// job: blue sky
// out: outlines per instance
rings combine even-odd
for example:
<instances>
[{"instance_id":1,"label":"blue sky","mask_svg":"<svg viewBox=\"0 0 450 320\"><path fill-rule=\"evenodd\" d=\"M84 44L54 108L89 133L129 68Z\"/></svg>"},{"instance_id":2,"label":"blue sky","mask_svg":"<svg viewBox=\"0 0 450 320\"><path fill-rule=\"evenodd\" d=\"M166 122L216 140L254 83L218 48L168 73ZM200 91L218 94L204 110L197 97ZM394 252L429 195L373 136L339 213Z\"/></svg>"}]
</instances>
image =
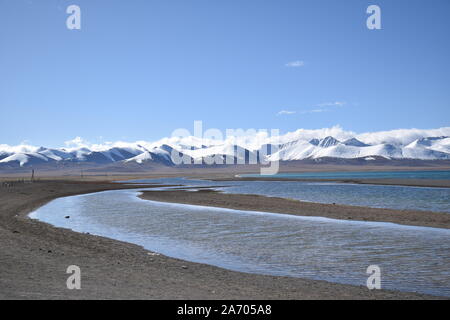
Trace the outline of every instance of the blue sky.
<instances>
[{"instance_id":1,"label":"blue sky","mask_svg":"<svg viewBox=\"0 0 450 320\"><path fill-rule=\"evenodd\" d=\"M436 128L450 125L450 36L450 0L345 1L227 0L154 0L150 1L48 0L43 1L0 0L0 142L12 145L26 141L34 145L59 146L78 135L91 142L153 140L170 135L175 128L193 129L193 120L203 120L205 128L279 128L282 133L300 128L314 129L339 125L345 129L360 132L408 128ZM371 3L381 7L382 30L368 30L366 26L366 9ZM66 25L66 7L74 3L81 7L81 30L67 30Z\"/></svg>"}]
</instances>

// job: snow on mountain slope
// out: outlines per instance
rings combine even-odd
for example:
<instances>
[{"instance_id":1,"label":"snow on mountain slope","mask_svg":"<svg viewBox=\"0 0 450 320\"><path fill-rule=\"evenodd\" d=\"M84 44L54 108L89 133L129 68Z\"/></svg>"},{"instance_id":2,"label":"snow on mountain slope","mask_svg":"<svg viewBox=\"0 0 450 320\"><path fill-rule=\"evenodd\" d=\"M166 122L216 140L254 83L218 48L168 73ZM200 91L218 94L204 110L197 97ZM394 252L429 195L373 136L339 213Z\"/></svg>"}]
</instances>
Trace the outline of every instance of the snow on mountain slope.
<instances>
[{"instance_id":1,"label":"snow on mountain slope","mask_svg":"<svg viewBox=\"0 0 450 320\"><path fill-rule=\"evenodd\" d=\"M340 143L339 141L331 136L328 136L323 139L321 139L318 145L319 147L326 148L333 146L334 146Z\"/></svg>"},{"instance_id":2,"label":"snow on mountain slope","mask_svg":"<svg viewBox=\"0 0 450 320\"><path fill-rule=\"evenodd\" d=\"M204 148L192 150L186 150L188 149L183 150L184 153L189 156L196 160L204 158L210 156L218 155L233 156L235 152L234 147L234 145L226 143L225 144L216 146L212 146L208 148Z\"/></svg>"},{"instance_id":3,"label":"snow on mountain slope","mask_svg":"<svg viewBox=\"0 0 450 320\"><path fill-rule=\"evenodd\" d=\"M418 159L428 160L433 159L450 159L450 138L443 136L445 137L430 137L418 139L412 142L403 148L403 154L405 158Z\"/></svg>"},{"instance_id":4,"label":"snow on mountain slope","mask_svg":"<svg viewBox=\"0 0 450 320\"><path fill-rule=\"evenodd\" d=\"M442 139L436 143L435 143L429 148L432 150L438 151L446 153L450 153L450 138L448 137L443 139Z\"/></svg>"},{"instance_id":5,"label":"snow on mountain slope","mask_svg":"<svg viewBox=\"0 0 450 320\"><path fill-rule=\"evenodd\" d=\"M141 164L147 161L151 161L153 159L150 152L146 151L136 156L125 160L124 162L135 162L139 164Z\"/></svg>"},{"instance_id":6,"label":"snow on mountain slope","mask_svg":"<svg viewBox=\"0 0 450 320\"><path fill-rule=\"evenodd\" d=\"M47 149L42 147L37 150L37 151L39 154L53 160L58 161L70 159L71 157L70 153L65 152L60 150L52 149Z\"/></svg>"},{"instance_id":7,"label":"snow on mountain slope","mask_svg":"<svg viewBox=\"0 0 450 320\"><path fill-rule=\"evenodd\" d=\"M3 151L0 151L0 160L1 160L8 157L12 155L11 153Z\"/></svg>"},{"instance_id":8,"label":"snow on mountain slope","mask_svg":"<svg viewBox=\"0 0 450 320\"><path fill-rule=\"evenodd\" d=\"M140 164L151 161L161 163L167 165L173 165L172 158L172 151L180 156L184 155L177 150L168 145L164 144L158 147L153 147L149 152L146 148L144 152L123 161L126 163L133 162Z\"/></svg>"},{"instance_id":9,"label":"snow on mountain slope","mask_svg":"<svg viewBox=\"0 0 450 320\"><path fill-rule=\"evenodd\" d=\"M399 159L404 157L403 155L402 146L397 146L386 143L374 145L368 145L355 138L350 138L342 142L331 136L326 137L321 139L315 138L308 141L300 140L294 142L281 145L279 151L268 157L269 161L287 161L309 159L316 159L325 157L338 158L343 158L347 159L374 156L378 156L390 159ZM436 159L442 159L442 156L436 153Z\"/></svg>"},{"instance_id":10,"label":"snow on mountain slope","mask_svg":"<svg viewBox=\"0 0 450 320\"><path fill-rule=\"evenodd\" d=\"M351 146L347 146L340 143L337 145L335 145L328 148L316 148L313 153L311 157L315 159L324 157L343 158L357 158L362 156L360 148L355 147Z\"/></svg>"},{"instance_id":11,"label":"snow on mountain slope","mask_svg":"<svg viewBox=\"0 0 450 320\"><path fill-rule=\"evenodd\" d=\"M268 158L271 161L275 161L279 160L286 161L309 159L307 158L316 159L325 157L338 158L346 158L344 159L357 158L371 156L380 156L388 159L395 158L402 158L402 149L388 144L383 144L372 146L359 147L346 145L334 139L330 139L328 137L320 141L318 145L313 144L310 142L299 142L281 150Z\"/></svg>"},{"instance_id":12,"label":"snow on mountain slope","mask_svg":"<svg viewBox=\"0 0 450 320\"><path fill-rule=\"evenodd\" d=\"M351 138L343 142L343 144L348 146L363 147L369 146L369 145L362 142L355 138Z\"/></svg>"},{"instance_id":13,"label":"snow on mountain slope","mask_svg":"<svg viewBox=\"0 0 450 320\"><path fill-rule=\"evenodd\" d=\"M143 152L141 151L136 149L128 148L123 148L114 147L114 148L99 152L112 162L120 161L125 160L140 154Z\"/></svg>"},{"instance_id":14,"label":"snow on mountain slope","mask_svg":"<svg viewBox=\"0 0 450 320\"><path fill-rule=\"evenodd\" d=\"M407 146L422 146L426 147L431 150L447 153L450 153L450 137L443 136L441 137L432 137L419 139L415 141L409 145Z\"/></svg>"},{"instance_id":15,"label":"snow on mountain slope","mask_svg":"<svg viewBox=\"0 0 450 320\"><path fill-rule=\"evenodd\" d=\"M281 161L281 160L285 161L298 160L305 159L311 157L314 153L317 147L313 144L309 142L303 141L298 141L294 144L282 146L278 149L280 150L267 157L269 161ZM315 141L312 142L315 143Z\"/></svg>"},{"instance_id":16,"label":"snow on mountain slope","mask_svg":"<svg viewBox=\"0 0 450 320\"><path fill-rule=\"evenodd\" d=\"M184 154L190 157L197 163L204 161L212 161L212 159L218 159L219 163L228 163L230 160L233 163L247 163L251 162L256 163L258 156L258 151L252 151L248 149L241 146L235 144L231 141L225 141L225 143L221 145L213 145L209 147L204 147L200 149L188 150L187 149L181 150Z\"/></svg>"},{"instance_id":17,"label":"snow on mountain slope","mask_svg":"<svg viewBox=\"0 0 450 320\"><path fill-rule=\"evenodd\" d=\"M406 147L404 148L403 149L403 156L404 158L415 159L427 160L440 159L450 159L450 154L425 148L414 148Z\"/></svg>"},{"instance_id":18,"label":"snow on mountain slope","mask_svg":"<svg viewBox=\"0 0 450 320\"><path fill-rule=\"evenodd\" d=\"M173 153L185 156L199 163L210 157L221 159L232 158L236 161L247 163L249 159L256 159L263 158L270 161L280 160L285 161L326 158L337 158L350 159L354 158L373 159L380 157L388 159L420 159L424 160L443 159L450 159L450 127L430 130L407 129L371 133L357 134L342 130L339 126L327 129L311 130L302 129L279 136L270 136L264 133L258 133L253 136L246 136L241 140L228 137L224 140L205 139L189 136L164 138L155 142L138 141L133 143L124 142L108 143L101 145L77 144L71 148L49 148L26 145L12 146L0 144L0 166L30 166L43 163L66 162L83 162L95 164L104 164L120 162L127 163L134 162L141 164L148 162L156 162L166 165L176 165L171 157ZM80 142L81 138L75 141Z\"/></svg>"},{"instance_id":19,"label":"snow on mountain slope","mask_svg":"<svg viewBox=\"0 0 450 320\"><path fill-rule=\"evenodd\" d=\"M402 156L402 148L391 144L378 144L380 145L369 146L360 148L361 150L360 156L362 157L373 156L380 156L389 159L400 159L404 156Z\"/></svg>"},{"instance_id":20,"label":"snow on mountain slope","mask_svg":"<svg viewBox=\"0 0 450 320\"><path fill-rule=\"evenodd\" d=\"M28 163L34 163L32 164L43 162L48 162L49 158L46 157L37 153L29 153L31 154L23 153L17 153L12 155L1 160L0 159L0 163L17 163L21 166L22 166Z\"/></svg>"}]
</instances>

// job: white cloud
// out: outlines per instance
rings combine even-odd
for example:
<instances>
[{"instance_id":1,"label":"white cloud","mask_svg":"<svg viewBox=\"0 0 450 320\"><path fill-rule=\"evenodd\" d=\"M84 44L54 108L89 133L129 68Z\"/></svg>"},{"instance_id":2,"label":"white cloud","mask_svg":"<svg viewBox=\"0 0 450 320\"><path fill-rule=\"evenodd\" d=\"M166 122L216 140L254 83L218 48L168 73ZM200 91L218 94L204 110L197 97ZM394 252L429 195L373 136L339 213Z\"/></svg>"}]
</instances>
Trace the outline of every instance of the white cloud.
<instances>
[{"instance_id":1,"label":"white cloud","mask_svg":"<svg viewBox=\"0 0 450 320\"><path fill-rule=\"evenodd\" d=\"M428 137L450 136L450 127L442 127L444 128L432 129L399 129L387 131L371 132L359 134L355 137L360 140L366 143L371 144L389 143L395 145L406 145L412 142L417 139Z\"/></svg>"},{"instance_id":2,"label":"white cloud","mask_svg":"<svg viewBox=\"0 0 450 320\"><path fill-rule=\"evenodd\" d=\"M291 115L296 113L296 111L294 111L282 110L278 112L277 115Z\"/></svg>"},{"instance_id":3,"label":"white cloud","mask_svg":"<svg viewBox=\"0 0 450 320\"><path fill-rule=\"evenodd\" d=\"M300 114L304 114L319 113L330 111L331 109L328 108L335 107L342 107L346 105L346 102L340 101L336 101L334 102L330 102L322 103L315 105L315 108L310 110L301 111Z\"/></svg>"},{"instance_id":4,"label":"white cloud","mask_svg":"<svg viewBox=\"0 0 450 320\"><path fill-rule=\"evenodd\" d=\"M306 64L304 63L306 62L299 60L295 61L292 61L285 64L286 67L302 67Z\"/></svg>"},{"instance_id":5,"label":"white cloud","mask_svg":"<svg viewBox=\"0 0 450 320\"><path fill-rule=\"evenodd\" d=\"M318 108L316 109L306 110L299 112L301 114L305 114L320 113L329 111L329 109Z\"/></svg>"},{"instance_id":6,"label":"white cloud","mask_svg":"<svg viewBox=\"0 0 450 320\"><path fill-rule=\"evenodd\" d=\"M313 109L311 110L302 112L305 113L319 113L329 111L326 109Z\"/></svg>"},{"instance_id":7,"label":"white cloud","mask_svg":"<svg viewBox=\"0 0 450 320\"><path fill-rule=\"evenodd\" d=\"M297 140L301 140L308 141L315 138L320 139L324 138L328 136L332 136L339 140L343 141L352 137L356 135L353 131L346 131L342 129L339 125L337 125L330 128L312 129L299 129L293 132L289 132L279 137L270 137L268 141L278 141L281 143L285 143Z\"/></svg>"},{"instance_id":8,"label":"white cloud","mask_svg":"<svg viewBox=\"0 0 450 320\"><path fill-rule=\"evenodd\" d=\"M78 136L71 140L65 142L66 150L71 151L76 150L80 148L86 148L92 151L96 151L98 152L108 150L115 147L122 148L136 148L137 145L140 145L146 147L151 143L144 141L138 141L133 143L120 141L113 142L109 141L101 143L92 143Z\"/></svg>"},{"instance_id":9,"label":"white cloud","mask_svg":"<svg viewBox=\"0 0 450 320\"><path fill-rule=\"evenodd\" d=\"M318 107L341 107L347 104L345 103L347 102L338 101L334 101L336 102L328 102L315 105Z\"/></svg>"},{"instance_id":10,"label":"white cloud","mask_svg":"<svg viewBox=\"0 0 450 320\"><path fill-rule=\"evenodd\" d=\"M0 154L1 152L12 153L32 153L34 152L39 148L37 147L25 144L21 144L16 146L12 146L5 144L0 144Z\"/></svg>"},{"instance_id":11,"label":"white cloud","mask_svg":"<svg viewBox=\"0 0 450 320\"><path fill-rule=\"evenodd\" d=\"M88 147L89 143L81 138L81 137L78 136L74 138L74 139L66 141L63 143L68 147L74 147L79 148L84 147Z\"/></svg>"}]
</instances>

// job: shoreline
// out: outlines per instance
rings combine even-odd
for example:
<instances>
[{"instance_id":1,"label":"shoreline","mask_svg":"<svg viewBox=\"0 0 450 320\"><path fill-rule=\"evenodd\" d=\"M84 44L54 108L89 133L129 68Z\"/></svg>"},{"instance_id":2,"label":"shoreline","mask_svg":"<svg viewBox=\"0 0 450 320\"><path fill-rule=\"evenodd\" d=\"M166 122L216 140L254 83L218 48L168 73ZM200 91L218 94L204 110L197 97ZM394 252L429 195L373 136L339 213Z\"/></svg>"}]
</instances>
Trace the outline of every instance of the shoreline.
<instances>
[{"instance_id":1,"label":"shoreline","mask_svg":"<svg viewBox=\"0 0 450 320\"><path fill-rule=\"evenodd\" d=\"M0 188L0 263L0 299L7 299L428 299L443 298L422 294L383 290L371 291L364 287L297 278L269 276L237 272L206 265L175 259L152 253L137 245L54 227L48 224L28 218L28 214L38 207L56 198L66 196L118 189L135 189L136 185L130 186L107 182L41 181L38 182L18 184L10 189ZM74 264L80 266L82 274L82 290L68 290L65 285L68 276L66 270L68 266Z\"/></svg>"},{"instance_id":2,"label":"shoreline","mask_svg":"<svg viewBox=\"0 0 450 320\"><path fill-rule=\"evenodd\" d=\"M260 211L264 212L302 216L324 217L341 220L352 221L387 222L403 225L427 227L450 229L450 214L441 212L420 211L408 210L401 210L355 206L336 204L325 204L312 202L308 202L292 199L249 194L236 194L219 192L212 189L205 188L198 191L186 191L182 189L157 191L143 191L141 198L147 200L205 206L250 211Z\"/></svg>"},{"instance_id":3,"label":"shoreline","mask_svg":"<svg viewBox=\"0 0 450 320\"><path fill-rule=\"evenodd\" d=\"M389 179L385 178L375 179L329 179L307 178L282 178L260 177L245 177L233 176L235 177L205 178L201 179L220 182L221 181L280 181L287 182L291 181L304 182L333 182L338 183L359 184L376 185L399 186L419 187L438 188L450 188L450 180L417 179Z\"/></svg>"}]
</instances>

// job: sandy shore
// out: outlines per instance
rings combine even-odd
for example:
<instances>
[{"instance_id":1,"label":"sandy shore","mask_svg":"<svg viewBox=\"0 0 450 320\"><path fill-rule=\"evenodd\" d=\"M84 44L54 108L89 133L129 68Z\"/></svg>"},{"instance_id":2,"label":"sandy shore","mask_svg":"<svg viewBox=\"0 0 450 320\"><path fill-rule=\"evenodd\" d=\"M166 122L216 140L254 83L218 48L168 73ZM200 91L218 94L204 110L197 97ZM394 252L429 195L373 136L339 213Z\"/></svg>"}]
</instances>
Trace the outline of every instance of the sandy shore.
<instances>
[{"instance_id":1,"label":"sandy shore","mask_svg":"<svg viewBox=\"0 0 450 320\"><path fill-rule=\"evenodd\" d=\"M17 183L10 188L0 187L0 299L424 299L433 297L417 294L381 290L371 291L364 287L337 284L296 278L267 276L235 272L211 266L183 261L153 254L136 245L54 227L27 217L29 212L55 198L63 196L130 187L106 182L41 181L33 183ZM69 265L78 265L81 269L81 290L67 290L66 285L67 275L66 270Z\"/></svg>"},{"instance_id":2,"label":"sandy shore","mask_svg":"<svg viewBox=\"0 0 450 320\"><path fill-rule=\"evenodd\" d=\"M141 197L144 199L150 200L198 205L219 207L242 210L270 212L288 214L303 216L316 216L348 220L389 222L406 225L433 227L450 229L450 214L445 213L407 210L402 210L384 209L342 205L305 202L292 199L254 195L221 193L210 189L202 189L198 191L186 191L182 190L156 191L145 191Z\"/></svg>"}]
</instances>

